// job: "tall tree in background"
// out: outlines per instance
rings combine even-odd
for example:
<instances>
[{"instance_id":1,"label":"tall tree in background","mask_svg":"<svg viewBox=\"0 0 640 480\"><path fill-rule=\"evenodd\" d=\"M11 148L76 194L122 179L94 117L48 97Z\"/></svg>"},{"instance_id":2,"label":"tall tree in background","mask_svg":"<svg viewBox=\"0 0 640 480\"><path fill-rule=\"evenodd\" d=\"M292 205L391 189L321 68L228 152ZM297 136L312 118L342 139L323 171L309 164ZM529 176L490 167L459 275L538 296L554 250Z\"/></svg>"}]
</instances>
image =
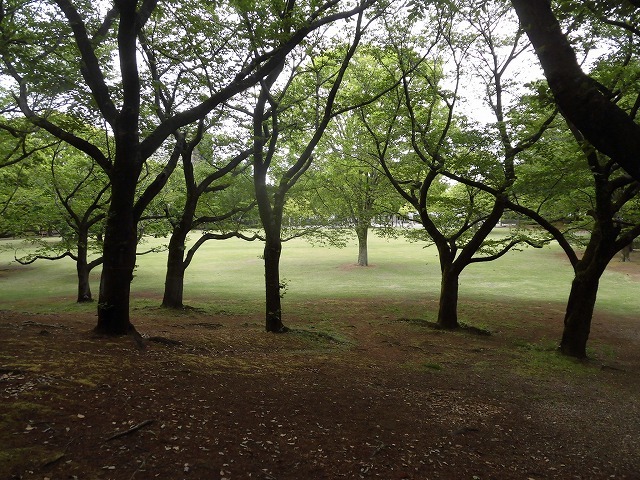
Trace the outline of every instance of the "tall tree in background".
<instances>
[{"instance_id":1,"label":"tall tree in background","mask_svg":"<svg viewBox=\"0 0 640 480\"><path fill-rule=\"evenodd\" d=\"M352 122L348 120L330 135L330 150L319 154L318 171L313 173L316 178L316 200L315 209L331 216L334 226L351 229L356 234L358 249L357 266L369 266L368 236L375 219L386 224L397 210L398 202L395 195L389 195L391 186L376 160L369 155L360 143L365 137L358 135L357 141L349 135L355 134L350 127Z\"/></svg>"},{"instance_id":2,"label":"tall tree in background","mask_svg":"<svg viewBox=\"0 0 640 480\"><path fill-rule=\"evenodd\" d=\"M354 230L358 244L357 265L369 266L368 238L374 219L381 228L390 226L400 207L401 201L378 163L376 148L359 118L360 112L350 111L333 120L319 147L313 174L316 178L316 208L333 218L332 223ZM373 97L384 90L393 88L398 82L394 68L385 68L393 59L393 53L369 43L360 49L353 60L345 78L342 95L354 97L353 103L365 94Z\"/></svg>"},{"instance_id":3,"label":"tall tree in background","mask_svg":"<svg viewBox=\"0 0 640 480\"><path fill-rule=\"evenodd\" d=\"M361 3L353 10L340 11L341 1L331 1L301 5L291 1L278 7L257 1L250 16L235 14L237 6L245 9L247 3L231 2L179 4L153 1L114 0L113 5L62 0L36 2L11 0L4 3L0 20L2 67L0 74L13 81L9 88L16 101L17 110L32 123L91 157L107 174L111 182L111 201L106 221L103 265L96 332L110 334L125 334L133 330L129 315L130 289L136 257L137 224L147 206L162 188L179 160L184 141L179 140L165 162L165 168L142 192L138 192L138 180L146 162L183 127L201 119L222 103L259 82L282 63L287 55L310 32L337 19L349 17L367 5ZM50 117L58 108L113 137L106 148L77 133L72 126ZM177 48L155 51L164 61L147 62L141 57L139 46L155 36L164 37ZM160 86L171 85L172 110L151 115L153 111L162 110ZM153 63L163 65L163 70L156 74L148 70Z\"/></svg>"}]
</instances>

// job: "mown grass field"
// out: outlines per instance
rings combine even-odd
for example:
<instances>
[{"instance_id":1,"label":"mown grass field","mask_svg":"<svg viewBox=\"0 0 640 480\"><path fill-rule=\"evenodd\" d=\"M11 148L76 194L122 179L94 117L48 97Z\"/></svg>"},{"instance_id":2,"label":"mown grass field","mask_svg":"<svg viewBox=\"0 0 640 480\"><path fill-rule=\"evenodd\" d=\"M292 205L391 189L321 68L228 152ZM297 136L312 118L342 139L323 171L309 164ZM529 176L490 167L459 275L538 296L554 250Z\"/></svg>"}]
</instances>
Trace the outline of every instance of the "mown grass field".
<instances>
[{"instance_id":1,"label":"mown grass field","mask_svg":"<svg viewBox=\"0 0 640 480\"><path fill-rule=\"evenodd\" d=\"M387 240L372 235L369 248L370 268L355 267L357 252L355 242L341 248L313 246L303 240L295 240L284 244L281 265L281 276L287 287L284 299L285 308L301 302L322 299L356 298L430 300L438 298L440 274L436 248L400 239ZM557 304L560 308L566 300L572 277L571 267L559 247L552 245L541 249L528 248L510 253L497 261L473 264L461 276L460 305L463 310L466 300L536 303L543 305ZM199 308L260 310L263 297L263 264L261 259L262 243L234 240L208 242L198 252L187 272L185 282L185 303ZM53 262L41 260L27 267L12 261L19 242L4 239L0 244L0 304L2 308L39 311L62 308L75 298L75 272L73 260L65 259ZM602 279L597 308L616 315L630 315L640 310L640 298L635 271L621 271L611 268ZM133 304L147 302L162 295L166 257L164 252L139 256L132 288ZM139 249L144 250L163 242L156 239L148 239ZM92 290L97 297L99 269L93 272ZM616 257L611 264L620 263Z\"/></svg>"}]
</instances>

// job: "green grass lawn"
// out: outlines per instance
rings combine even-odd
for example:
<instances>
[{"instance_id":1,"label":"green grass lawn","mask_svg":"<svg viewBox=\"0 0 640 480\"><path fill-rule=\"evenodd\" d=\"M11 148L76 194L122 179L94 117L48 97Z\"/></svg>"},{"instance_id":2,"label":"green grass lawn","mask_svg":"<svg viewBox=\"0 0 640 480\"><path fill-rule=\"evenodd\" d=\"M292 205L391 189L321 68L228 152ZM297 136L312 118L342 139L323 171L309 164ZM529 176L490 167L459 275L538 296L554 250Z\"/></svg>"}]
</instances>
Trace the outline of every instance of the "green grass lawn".
<instances>
[{"instance_id":1,"label":"green grass lawn","mask_svg":"<svg viewBox=\"0 0 640 480\"><path fill-rule=\"evenodd\" d=\"M357 247L353 242L343 249L313 246L301 239L284 243L281 265L281 276L287 285L285 305L321 299L370 298L400 300L404 299L423 300L438 298L440 275L436 249L402 239L386 240L372 235L369 247L370 268L356 267ZM495 262L472 264L461 275L460 301L471 300L557 304L562 307L568 295L572 274L571 267L557 246L552 245L542 249L528 249L510 253ZM185 283L185 303L196 306L218 306L260 311L263 297L263 282L262 243L233 240L207 242L198 252L187 272ZM13 261L15 241L3 240L0 247L0 308L41 311L68 308L75 298L75 266L70 259L55 261L39 261L29 266L22 266ZM640 310L637 280L630 275L608 270L602 279L597 308L616 314L630 315ZM132 289L134 299L147 298L143 303L157 304L157 297L162 295L166 257L163 252L139 256ZM92 290L97 298L99 269L93 275ZM151 238L139 250L145 250L162 241Z\"/></svg>"}]
</instances>

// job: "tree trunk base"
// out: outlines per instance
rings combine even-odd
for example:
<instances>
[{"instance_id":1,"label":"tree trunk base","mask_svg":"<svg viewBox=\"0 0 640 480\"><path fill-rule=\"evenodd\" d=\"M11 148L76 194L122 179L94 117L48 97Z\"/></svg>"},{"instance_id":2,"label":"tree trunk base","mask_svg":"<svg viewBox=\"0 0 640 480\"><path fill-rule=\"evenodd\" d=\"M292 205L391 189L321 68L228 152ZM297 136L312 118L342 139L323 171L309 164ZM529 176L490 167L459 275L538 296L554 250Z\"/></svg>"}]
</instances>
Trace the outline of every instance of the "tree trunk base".
<instances>
[{"instance_id":1,"label":"tree trunk base","mask_svg":"<svg viewBox=\"0 0 640 480\"><path fill-rule=\"evenodd\" d=\"M270 333L275 333L277 334L282 333L286 333L290 331L290 328L287 327L283 325L281 325L278 327L267 328L267 330L266 331Z\"/></svg>"},{"instance_id":2,"label":"tree trunk base","mask_svg":"<svg viewBox=\"0 0 640 480\"><path fill-rule=\"evenodd\" d=\"M186 310L187 307L182 303L176 303L164 301L163 303L162 301L161 308L163 308L173 310L178 310L183 311L181 310Z\"/></svg>"},{"instance_id":3,"label":"tree trunk base","mask_svg":"<svg viewBox=\"0 0 640 480\"><path fill-rule=\"evenodd\" d=\"M559 350L562 355L582 360L587 359L586 348L582 345L586 344L586 340L583 342L578 342L578 345L573 344L576 342L568 342L563 339L562 343L559 347Z\"/></svg>"},{"instance_id":4,"label":"tree trunk base","mask_svg":"<svg viewBox=\"0 0 640 480\"><path fill-rule=\"evenodd\" d=\"M457 321L452 323L453 322L446 321L448 322L442 322L438 321L436 324L438 329L446 330L450 330L450 331L459 329L461 327L460 326Z\"/></svg>"}]
</instances>

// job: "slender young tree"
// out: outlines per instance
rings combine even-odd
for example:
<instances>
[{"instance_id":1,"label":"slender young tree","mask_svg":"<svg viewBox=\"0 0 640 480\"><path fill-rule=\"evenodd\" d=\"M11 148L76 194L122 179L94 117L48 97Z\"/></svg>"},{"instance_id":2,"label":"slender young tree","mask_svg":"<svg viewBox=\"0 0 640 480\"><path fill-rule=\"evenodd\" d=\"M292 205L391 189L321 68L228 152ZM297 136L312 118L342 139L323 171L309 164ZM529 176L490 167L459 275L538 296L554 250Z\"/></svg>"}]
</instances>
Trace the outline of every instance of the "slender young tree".
<instances>
[{"instance_id":1,"label":"slender young tree","mask_svg":"<svg viewBox=\"0 0 640 480\"><path fill-rule=\"evenodd\" d=\"M259 215L264 230L265 244L264 250L266 309L266 330L270 332L287 332L282 320L281 298L283 287L279 268L282 249L282 220L288 193L308 169L313 161L314 152L332 119L338 115L356 107L352 105L338 106L337 99L345 74L367 27L374 20L366 20L363 10L357 17L350 41L344 48L334 49L330 53L309 58L304 51L300 60L294 63L282 62L261 84L251 116L254 142L253 151L253 177Z\"/></svg>"}]
</instances>

